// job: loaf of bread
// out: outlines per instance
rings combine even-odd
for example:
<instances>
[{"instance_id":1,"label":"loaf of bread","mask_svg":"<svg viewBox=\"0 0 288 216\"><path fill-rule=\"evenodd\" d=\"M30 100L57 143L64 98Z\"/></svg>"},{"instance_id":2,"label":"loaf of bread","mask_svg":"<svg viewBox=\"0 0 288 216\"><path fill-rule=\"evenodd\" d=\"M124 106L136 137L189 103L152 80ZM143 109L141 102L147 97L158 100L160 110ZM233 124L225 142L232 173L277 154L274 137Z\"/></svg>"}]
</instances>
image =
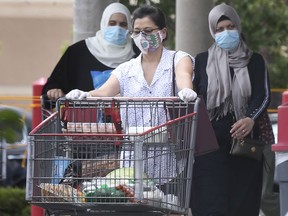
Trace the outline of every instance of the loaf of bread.
<instances>
[{"instance_id":1,"label":"loaf of bread","mask_svg":"<svg viewBox=\"0 0 288 216\"><path fill-rule=\"evenodd\" d=\"M41 190L42 201L47 202L82 202L84 201L83 194L82 192L74 188L69 185L61 184L42 183L38 186L42 189Z\"/></svg>"},{"instance_id":2,"label":"loaf of bread","mask_svg":"<svg viewBox=\"0 0 288 216\"><path fill-rule=\"evenodd\" d=\"M113 170L117 169L120 167L120 163L118 159L119 157L120 156L116 153L110 153L112 154L104 155L100 156L95 159L82 161L82 177L86 177L89 179L95 177L103 177Z\"/></svg>"}]
</instances>

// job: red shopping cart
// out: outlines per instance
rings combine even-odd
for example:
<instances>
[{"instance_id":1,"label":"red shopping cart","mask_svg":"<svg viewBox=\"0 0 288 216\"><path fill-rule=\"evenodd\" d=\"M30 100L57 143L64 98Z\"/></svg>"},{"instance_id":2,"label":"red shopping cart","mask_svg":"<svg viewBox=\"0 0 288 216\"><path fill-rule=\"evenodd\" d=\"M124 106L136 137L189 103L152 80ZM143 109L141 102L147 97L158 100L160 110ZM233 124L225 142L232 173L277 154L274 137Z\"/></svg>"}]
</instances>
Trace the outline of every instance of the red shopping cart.
<instances>
[{"instance_id":1,"label":"red shopping cart","mask_svg":"<svg viewBox=\"0 0 288 216\"><path fill-rule=\"evenodd\" d=\"M175 97L167 98L131 98L118 97L114 98L89 98L85 100L71 100L59 99L56 104L57 110L47 118L30 133L30 143L28 151L28 163L26 199L32 204L44 208L47 214L56 215L168 215L173 214L188 215L192 176L198 107L200 98L193 102L185 103Z\"/></svg>"}]
</instances>

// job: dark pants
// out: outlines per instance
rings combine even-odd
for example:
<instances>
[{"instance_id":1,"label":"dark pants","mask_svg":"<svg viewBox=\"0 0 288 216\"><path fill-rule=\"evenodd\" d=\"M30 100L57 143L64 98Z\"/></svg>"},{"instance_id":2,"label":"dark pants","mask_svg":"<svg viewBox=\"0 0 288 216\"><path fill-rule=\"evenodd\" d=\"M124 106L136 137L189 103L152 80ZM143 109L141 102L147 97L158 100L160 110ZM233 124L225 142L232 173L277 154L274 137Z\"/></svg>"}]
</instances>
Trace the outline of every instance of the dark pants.
<instances>
[{"instance_id":1,"label":"dark pants","mask_svg":"<svg viewBox=\"0 0 288 216\"><path fill-rule=\"evenodd\" d=\"M192 191L190 203L193 216L258 216L259 212L261 196L262 180L262 162L241 157L230 156L224 149L196 157L193 168Z\"/></svg>"}]
</instances>

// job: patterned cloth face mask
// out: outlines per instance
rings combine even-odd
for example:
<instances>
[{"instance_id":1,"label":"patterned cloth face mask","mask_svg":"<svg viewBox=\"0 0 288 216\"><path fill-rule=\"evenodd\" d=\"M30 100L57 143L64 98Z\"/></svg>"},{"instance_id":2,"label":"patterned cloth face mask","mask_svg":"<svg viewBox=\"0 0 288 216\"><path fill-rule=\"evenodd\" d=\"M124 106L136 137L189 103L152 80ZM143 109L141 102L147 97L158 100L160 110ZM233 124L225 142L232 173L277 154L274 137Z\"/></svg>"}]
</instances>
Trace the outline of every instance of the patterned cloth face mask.
<instances>
[{"instance_id":1,"label":"patterned cloth face mask","mask_svg":"<svg viewBox=\"0 0 288 216\"><path fill-rule=\"evenodd\" d=\"M158 32L147 35L147 34L140 32L140 34L134 38L133 39L137 47L140 49L142 53L146 54L149 52L153 52L159 47L163 40L162 36L159 30Z\"/></svg>"}]
</instances>

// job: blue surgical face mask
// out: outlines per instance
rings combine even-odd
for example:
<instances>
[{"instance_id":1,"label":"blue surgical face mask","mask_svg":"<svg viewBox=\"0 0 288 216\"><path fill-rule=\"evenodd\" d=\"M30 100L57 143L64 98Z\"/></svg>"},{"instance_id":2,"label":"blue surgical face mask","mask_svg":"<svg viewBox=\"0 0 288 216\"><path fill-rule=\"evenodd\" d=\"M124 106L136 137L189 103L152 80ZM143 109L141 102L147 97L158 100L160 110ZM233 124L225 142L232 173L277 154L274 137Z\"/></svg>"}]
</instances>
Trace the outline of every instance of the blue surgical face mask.
<instances>
[{"instance_id":1,"label":"blue surgical face mask","mask_svg":"<svg viewBox=\"0 0 288 216\"><path fill-rule=\"evenodd\" d=\"M223 49L228 51L233 49L237 47L240 41L240 36L238 30L226 30L215 34L215 41L219 47Z\"/></svg>"},{"instance_id":2,"label":"blue surgical face mask","mask_svg":"<svg viewBox=\"0 0 288 216\"><path fill-rule=\"evenodd\" d=\"M127 42L127 38L128 30L125 29L121 27L117 26L109 26L104 29L104 38L106 41L116 45L123 45Z\"/></svg>"}]
</instances>

